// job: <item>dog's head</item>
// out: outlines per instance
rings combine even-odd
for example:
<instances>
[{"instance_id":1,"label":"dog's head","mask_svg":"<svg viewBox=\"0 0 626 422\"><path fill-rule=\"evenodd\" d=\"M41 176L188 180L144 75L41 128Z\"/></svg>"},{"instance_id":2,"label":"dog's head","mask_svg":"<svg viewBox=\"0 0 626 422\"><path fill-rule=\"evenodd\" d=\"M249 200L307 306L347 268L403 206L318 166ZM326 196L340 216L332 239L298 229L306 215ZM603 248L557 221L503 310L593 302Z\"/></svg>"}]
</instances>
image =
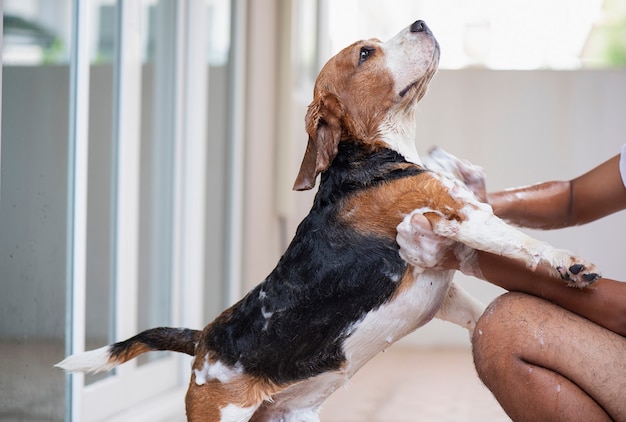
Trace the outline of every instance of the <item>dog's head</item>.
<instances>
[{"instance_id":1,"label":"dog's head","mask_svg":"<svg viewBox=\"0 0 626 422\"><path fill-rule=\"evenodd\" d=\"M305 154L294 186L294 190L307 190L313 188L318 174L328 169L337 153L339 141L346 139L353 139L368 143L382 142L403 155L410 161L419 161L414 143L415 131L414 108L425 93L428 83L436 71L439 59L439 46L431 32L423 21L417 21L385 43L375 39L359 41L344 49L328 61L319 74L315 84L313 102L309 105L305 120L306 128L309 137Z\"/></svg>"}]
</instances>

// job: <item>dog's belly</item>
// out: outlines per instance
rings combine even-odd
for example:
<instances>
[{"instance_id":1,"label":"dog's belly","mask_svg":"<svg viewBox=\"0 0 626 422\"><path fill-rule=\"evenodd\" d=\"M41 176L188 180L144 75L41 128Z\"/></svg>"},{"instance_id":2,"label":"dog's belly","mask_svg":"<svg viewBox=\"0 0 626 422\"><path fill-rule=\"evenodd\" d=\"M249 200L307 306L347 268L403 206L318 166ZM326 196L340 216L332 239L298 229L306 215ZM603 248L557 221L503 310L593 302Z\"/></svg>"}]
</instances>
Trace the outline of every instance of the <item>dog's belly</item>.
<instances>
[{"instance_id":1,"label":"dog's belly","mask_svg":"<svg viewBox=\"0 0 626 422\"><path fill-rule=\"evenodd\" d=\"M453 271L435 271L427 270L418 275L414 283L397 294L394 298L377 309L368 313L366 317L355 325L353 333L344 342L344 351L346 358L346 364L345 369L349 378L379 352L383 351L393 343L430 321L438 311L447 293L453 277Z\"/></svg>"},{"instance_id":2,"label":"dog's belly","mask_svg":"<svg viewBox=\"0 0 626 422\"><path fill-rule=\"evenodd\" d=\"M448 291L453 275L453 271L424 271L410 287L406 288L390 301L376 310L369 313L353 327L352 332L343 345L346 361L341 370L324 373L297 383L273 397L273 403L265 403L257 412L251 421L288 421L315 420L320 406L328 396L341 387L365 364L377 354L387 348L393 343L431 320L439 309Z\"/></svg>"}]
</instances>

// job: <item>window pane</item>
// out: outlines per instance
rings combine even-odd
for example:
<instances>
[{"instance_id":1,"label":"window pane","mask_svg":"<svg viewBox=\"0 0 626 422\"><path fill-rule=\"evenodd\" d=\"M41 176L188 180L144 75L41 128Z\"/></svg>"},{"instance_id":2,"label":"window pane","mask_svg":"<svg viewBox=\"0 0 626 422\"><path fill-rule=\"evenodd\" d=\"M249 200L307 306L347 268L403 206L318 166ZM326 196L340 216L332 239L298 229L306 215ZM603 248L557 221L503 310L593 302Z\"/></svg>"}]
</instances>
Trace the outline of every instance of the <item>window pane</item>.
<instances>
[{"instance_id":1,"label":"window pane","mask_svg":"<svg viewBox=\"0 0 626 422\"><path fill-rule=\"evenodd\" d=\"M228 112L230 108L225 106L231 102L232 83L231 78L233 71L230 32L231 12L229 0L208 0L208 23L207 32L209 49L208 60L208 79L207 152L206 195L208 199L206 205L205 237L206 239L204 305L204 317L206 322L210 321L224 309L226 291L225 286L226 270L226 223L227 219L226 208L229 184L226 178L228 158L228 141L229 137L228 124L231 118Z\"/></svg>"},{"instance_id":2,"label":"window pane","mask_svg":"<svg viewBox=\"0 0 626 422\"><path fill-rule=\"evenodd\" d=\"M173 46L166 41L175 39L174 15L169 8L174 6L173 2L154 2L143 0L144 15L148 16L145 45L147 49L142 75L140 179L139 262L138 327L140 331L149 328L171 325L174 224L174 193L175 147L174 120L176 115L173 108L174 99L170 98L174 81L170 72L170 65L174 60ZM140 365L150 362L167 354L166 351L142 355L137 359ZM173 60L159 60L164 55L169 56Z\"/></svg>"},{"instance_id":3,"label":"window pane","mask_svg":"<svg viewBox=\"0 0 626 422\"><path fill-rule=\"evenodd\" d=\"M92 45L97 47L91 54L90 82L88 172L87 199L87 222L85 336L85 348L89 350L107 345L114 340L113 254L114 226L114 201L113 170L115 166L112 131L113 83L113 61L114 55L112 39L115 31L115 3L93 0L91 13ZM85 384L90 384L98 380L111 376L114 372L105 372L95 375L85 375Z\"/></svg>"},{"instance_id":4,"label":"window pane","mask_svg":"<svg viewBox=\"0 0 626 422\"><path fill-rule=\"evenodd\" d=\"M62 0L41 1L21 0L14 1L4 0L5 15L2 87L2 126L0 196L0 283L2 287L0 300L0 420L64 420L65 375L54 366L65 355L67 226L69 72L68 55L71 2Z\"/></svg>"}]
</instances>

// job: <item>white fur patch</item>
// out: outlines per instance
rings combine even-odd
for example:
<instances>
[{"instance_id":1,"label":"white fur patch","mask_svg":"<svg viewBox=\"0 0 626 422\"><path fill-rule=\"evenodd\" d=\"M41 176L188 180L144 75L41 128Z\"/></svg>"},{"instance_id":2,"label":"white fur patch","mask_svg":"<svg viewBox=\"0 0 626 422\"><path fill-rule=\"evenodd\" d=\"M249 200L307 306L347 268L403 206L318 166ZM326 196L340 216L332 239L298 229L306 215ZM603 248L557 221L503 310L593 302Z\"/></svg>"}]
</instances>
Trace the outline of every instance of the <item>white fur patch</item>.
<instances>
[{"instance_id":1,"label":"white fur patch","mask_svg":"<svg viewBox=\"0 0 626 422\"><path fill-rule=\"evenodd\" d=\"M202 369L194 369L195 381L197 385L204 385L207 381L215 379L223 383L227 383L243 373L243 367L239 364L235 365L235 367L231 367L224 364L220 361L216 361L215 363L210 363L208 360L208 355L205 355L204 362Z\"/></svg>"},{"instance_id":2,"label":"white fur patch","mask_svg":"<svg viewBox=\"0 0 626 422\"><path fill-rule=\"evenodd\" d=\"M413 116L408 116L388 115L381 125L380 130L381 137L389 147L403 156L408 161L418 165L422 165L415 143L415 128L416 124Z\"/></svg>"},{"instance_id":3,"label":"white fur patch","mask_svg":"<svg viewBox=\"0 0 626 422\"><path fill-rule=\"evenodd\" d=\"M320 422L319 411L316 409L297 409L285 415L280 419L283 422Z\"/></svg>"},{"instance_id":4,"label":"white fur patch","mask_svg":"<svg viewBox=\"0 0 626 422\"><path fill-rule=\"evenodd\" d=\"M420 34L411 33L408 27L380 46L385 53L385 65L394 81L394 90L397 96L410 85L424 78L428 72L433 72L438 63L437 44L433 36L429 33L424 32ZM415 103L407 108L403 107L390 110L378 129L381 137L388 145L392 149L399 153L408 161L420 165L421 161L415 145L416 134Z\"/></svg>"},{"instance_id":5,"label":"white fur patch","mask_svg":"<svg viewBox=\"0 0 626 422\"><path fill-rule=\"evenodd\" d=\"M439 309L446 295L453 275L453 271L435 271L427 270L417 276L417 279L393 300L381 306L376 310L368 313L363 320L355 324L352 334L344 341L344 352L348 361L345 367L346 374L349 378L363 365L378 353L386 349L394 341L403 337L431 320Z\"/></svg>"},{"instance_id":6,"label":"white fur patch","mask_svg":"<svg viewBox=\"0 0 626 422\"><path fill-rule=\"evenodd\" d=\"M436 316L437 318L451 322L468 329L471 337L477 322L484 311L485 306L470 295L456 283L452 282L445 298Z\"/></svg>"},{"instance_id":7,"label":"white fur patch","mask_svg":"<svg viewBox=\"0 0 626 422\"><path fill-rule=\"evenodd\" d=\"M249 420L253 415L258 406L240 407L230 404L225 407L221 409L221 415L220 422L244 422Z\"/></svg>"},{"instance_id":8,"label":"white fur patch","mask_svg":"<svg viewBox=\"0 0 626 422\"><path fill-rule=\"evenodd\" d=\"M95 373L109 370L117 366L117 362L110 362L110 346L104 346L104 347L97 349L76 354L68 357L54 366L70 372L88 372Z\"/></svg>"},{"instance_id":9,"label":"white fur patch","mask_svg":"<svg viewBox=\"0 0 626 422\"><path fill-rule=\"evenodd\" d=\"M343 386L348 382L348 378L343 370L338 371L326 372L319 375L294 384L272 397L274 402L265 404L260 411L260 414L255 415L259 420L270 421L301 422L319 422L319 417L318 413L322 404L334 391Z\"/></svg>"}]
</instances>

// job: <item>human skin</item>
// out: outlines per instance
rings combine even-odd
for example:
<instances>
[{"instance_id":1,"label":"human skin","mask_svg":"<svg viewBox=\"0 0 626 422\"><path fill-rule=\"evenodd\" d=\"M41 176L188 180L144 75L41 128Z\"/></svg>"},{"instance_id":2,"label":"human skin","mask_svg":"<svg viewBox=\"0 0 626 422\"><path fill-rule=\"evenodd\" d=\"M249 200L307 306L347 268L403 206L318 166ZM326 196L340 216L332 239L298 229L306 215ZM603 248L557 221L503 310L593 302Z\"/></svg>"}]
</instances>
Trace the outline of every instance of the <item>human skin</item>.
<instances>
[{"instance_id":1,"label":"human skin","mask_svg":"<svg viewBox=\"0 0 626 422\"><path fill-rule=\"evenodd\" d=\"M623 396L626 385L626 325L626 283L604 278L585 289L571 288L561 281L550 277L541 267L533 273L520 264L494 255L478 252L476 256L478 265L485 279L508 290L522 293L508 293L495 300L479 320L472 340L475 365L480 377L493 393L509 416L516 421L577 421L626 421L626 401ZM513 224L540 229L550 229L584 224L626 208L626 190L619 174L619 156L615 156L587 173L570 181L550 182L486 195L496 215Z\"/></svg>"},{"instance_id":2,"label":"human skin","mask_svg":"<svg viewBox=\"0 0 626 422\"><path fill-rule=\"evenodd\" d=\"M529 270L524 264L499 256L476 250L472 262L460 264L453 251L448 251L439 267L459 269L511 291L493 301L478 321L472 340L475 365L480 378L492 392L508 415L515 421L626 421L626 337L626 283L604 278L583 289L570 287L561 280L551 277L541 265L534 271ZM484 193L484 184L474 182L475 194L491 203L495 214L512 224L538 229L551 229L585 224L626 208L626 189L619 175L619 154L572 181L555 181L488 194ZM416 213L410 222L425 234L431 226L424 216Z\"/></svg>"},{"instance_id":3,"label":"human skin","mask_svg":"<svg viewBox=\"0 0 626 422\"><path fill-rule=\"evenodd\" d=\"M487 195L488 201L493 208L496 215L513 224L536 229L552 229L584 224L595 220L626 208L626 190L619 174L619 154L579 177L570 181L547 182L536 185L508 190ZM546 299L623 336L626 335L626 284L607 278L602 278L590 287L583 289L572 289L560 281L549 277L541 268L534 272L527 270L523 265L501 257L478 251L477 258L479 267L485 279L510 291L523 292Z\"/></svg>"},{"instance_id":4,"label":"human skin","mask_svg":"<svg viewBox=\"0 0 626 422\"><path fill-rule=\"evenodd\" d=\"M475 365L480 378L491 391L513 421L626 421L626 401L623 396L626 383L626 339L554 304L530 295L519 293L507 293L494 301L479 320L472 340Z\"/></svg>"}]
</instances>

